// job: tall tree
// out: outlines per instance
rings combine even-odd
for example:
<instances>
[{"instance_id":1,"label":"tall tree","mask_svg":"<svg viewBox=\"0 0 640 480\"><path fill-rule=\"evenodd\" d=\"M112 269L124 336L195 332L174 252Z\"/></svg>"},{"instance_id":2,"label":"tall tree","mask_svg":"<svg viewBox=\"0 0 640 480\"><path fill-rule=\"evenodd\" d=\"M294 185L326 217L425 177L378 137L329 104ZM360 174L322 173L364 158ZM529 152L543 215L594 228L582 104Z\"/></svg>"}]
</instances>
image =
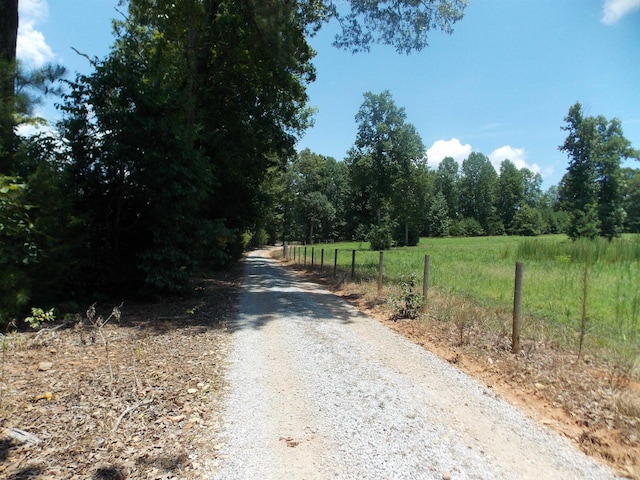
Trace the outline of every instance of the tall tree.
<instances>
[{"instance_id":1,"label":"tall tree","mask_svg":"<svg viewBox=\"0 0 640 480\"><path fill-rule=\"evenodd\" d=\"M505 228L509 232L514 217L523 204L525 196L525 191L524 176L510 160L506 159L501 163L499 176L496 187L496 197L495 202L497 213Z\"/></svg>"},{"instance_id":2,"label":"tall tree","mask_svg":"<svg viewBox=\"0 0 640 480\"><path fill-rule=\"evenodd\" d=\"M417 190L411 184L415 170L425 163L424 145L414 126L405 123L406 115L405 110L396 105L389 91L385 91L380 94L364 93L365 99L356 116L358 128L355 144L349 151L347 161L349 166L352 189L361 200L361 224L381 224L382 220L390 214L394 215L394 221L405 226L405 234L401 240L408 242L408 227L412 204L415 208Z\"/></svg>"},{"instance_id":3,"label":"tall tree","mask_svg":"<svg viewBox=\"0 0 640 480\"><path fill-rule=\"evenodd\" d=\"M445 196L441 191L438 191L432 199L427 215L427 233L433 237L445 237L449 236L450 221L447 203Z\"/></svg>"},{"instance_id":4,"label":"tall tree","mask_svg":"<svg viewBox=\"0 0 640 480\"><path fill-rule=\"evenodd\" d=\"M524 200L527 205L533 208L537 208L539 207L542 195L542 177L539 173L535 173L527 168L522 168L520 171L523 177L524 183Z\"/></svg>"},{"instance_id":5,"label":"tall tree","mask_svg":"<svg viewBox=\"0 0 640 480\"><path fill-rule=\"evenodd\" d=\"M451 218L456 218L458 213L459 191L459 171L460 167L453 157L445 157L438 166L435 179L435 190L442 193L446 200L448 213Z\"/></svg>"},{"instance_id":6,"label":"tall tree","mask_svg":"<svg viewBox=\"0 0 640 480\"><path fill-rule=\"evenodd\" d=\"M12 160L11 160L16 148L14 109L15 108L14 95L16 60L16 51L18 24L19 20L18 13L18 0L0 0L0 174L10 174Z\"/></svg>"},{"instance_id":7,"label":"tall tree","mask_svg":"<svg viewBox=\"0 0 640 480\"><path fill-rule=\"evenodd\" d=\"M460 186L460 208L463 216L478 221L485 233L489 235L502 233L497 225L494 203L495 191L498 175L488 158L480 152L473 152L462 162Z\"/></svg>"},{"instance_id":8,"label":"tall tree","mask_svg":"<svg viewBox=\"0 0 640 480\"><path fill-rule=\"evenodd\" d=\"M612 239L621 233L624 219L621 206L622 196L620 185L620 165L623 158L638 157L638 152L632 149L630 143L623 135L620 123L616 118L608 122L603 116L593 117L584 115L579 101L571 107L565 120L566 124L562 129L569 133L563 145L558 148L570 157L568 169L561 182L560 195L563 206L570 214L568 234L574 240L581 237L593 238L599 235Z\"/></svg>"},{"instance_id":9,"label":"tall tree","mask_svg":"<svg viewBox=\"0 0 640 480\"><path fill-rule=\"evenodd\" d=\"M623 200L622 204L625 211L625 231L632 233L640 233L640 169L623 168L622 175L623 180L622 184Z\"/></svg>"}]
</instances>

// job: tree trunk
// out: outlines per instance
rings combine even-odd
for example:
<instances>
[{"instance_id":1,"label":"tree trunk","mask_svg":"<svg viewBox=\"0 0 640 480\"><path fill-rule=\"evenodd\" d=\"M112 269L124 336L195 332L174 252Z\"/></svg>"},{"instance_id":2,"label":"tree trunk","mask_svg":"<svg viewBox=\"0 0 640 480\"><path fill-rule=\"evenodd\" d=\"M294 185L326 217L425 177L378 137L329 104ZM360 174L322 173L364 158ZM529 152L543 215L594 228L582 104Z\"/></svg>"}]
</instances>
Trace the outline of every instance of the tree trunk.
<instances>
[{"instance_id":1,"label":"tree trunk","mask_svg":"<svg viewBox=\"0 0 640 480\"><path fill-rule=\"evenodd\" d=\"M14 62L16 55L16 51L18 24L18 0L0 0L0 58L8 62Z\"/></svg>"},{"instance_id":2,"label":"tree trunk","mask_svg":"<svg viewBox=\"0 0 640 480\"><path fill-rule=\"evenodd\" d=\"M18 21L18 0L0 0L0 174L11 174L12 168L12 160L15 149L14 116L15 72L15 68Z\"/></svg>"},{"instance_id":3,"label":"tree trunk","mask_svg":"<svg viewBox=\"0 0 640 480\"><path fill-rule=\"evenodd\" d=\"M409 244L409 222L407 217L405 220L405 246L408 246Z\"/></svg>"}]
</instances>

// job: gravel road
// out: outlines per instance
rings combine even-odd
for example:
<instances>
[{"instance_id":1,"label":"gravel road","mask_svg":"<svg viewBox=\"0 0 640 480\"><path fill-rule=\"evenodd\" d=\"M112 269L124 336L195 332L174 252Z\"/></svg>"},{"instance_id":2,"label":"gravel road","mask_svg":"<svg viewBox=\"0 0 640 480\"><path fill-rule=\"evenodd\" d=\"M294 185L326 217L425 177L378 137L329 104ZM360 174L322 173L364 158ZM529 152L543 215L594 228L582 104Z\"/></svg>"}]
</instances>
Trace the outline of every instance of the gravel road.
<instances>
[{"instance_id":1,"label":"gravel road","mask_svg":"<svg viewBox=\"0 0 640 480\"><path fill-rule=\"evenodd\" d=\"M568 440L541 427L485 387L442 360L362 314L341 299L322 288L292 274L269 258L265 251L253 252L246 260L246 279L241 298L240 313L234 326L222 439L219 458L209 466L211 478L230 479L527 479L616 479L611 471L578 451Z\"/></svg>"}]
</instances>

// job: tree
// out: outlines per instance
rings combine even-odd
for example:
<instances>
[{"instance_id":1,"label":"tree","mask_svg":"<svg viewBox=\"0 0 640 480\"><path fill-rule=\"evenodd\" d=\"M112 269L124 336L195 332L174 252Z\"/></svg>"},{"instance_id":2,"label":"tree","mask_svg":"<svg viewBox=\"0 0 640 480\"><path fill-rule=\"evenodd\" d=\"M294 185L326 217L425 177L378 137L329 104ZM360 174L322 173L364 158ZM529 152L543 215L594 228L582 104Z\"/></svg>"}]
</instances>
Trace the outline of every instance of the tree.
<instances>
[{"instance_id":1,"label":"tree","mask_svg":"<svg viewBox=\"0 0 640 480\"><path fill-rule=\"evenodd\" d=\"M624 218L622 183L621 159L631 156L638 156L638 152L631 151L630 143L623 135L621 124L619 120L615 118L608 122L600 116L597 123L597 129L600 140L598 147L598 160L596 164L596 173L598 180L598 216L600 224L600 234L610 240L621 235L623 230Z\"/></svg>"},{"instance_id":2,"label":"tree","mask_svg":"<svg viewBox=\"0 0 640 480\"><path fill-rule=\"evenodd\" d=\"M450 221L446 198L442 192L438 191L432 200L427 216L427 231L430 236L435 237L445 237L449 236Z\"/></svg>"},{"instance_id":3,"label":"tree","mask_svg":"<svg viewBox=\"0 0 640 480\"><path fill-rule=\"evenodd\" d=\"M423 208L427 203L427 197L432 189L429 184L428 168L424 145L420 136L412 124L406 124L399 130L398 141L400 147L398 152L399 174L393 186L392 211L393 216L402 229L395 235L396 242L402 246L414 246L418 244L423 224Z\"/></svg>"},{"instance_id":4,"label":"tree","mask_svg":"<svg viewBox=\"0 0 640 480\"><path fill-rule=\"evenodd\" d=\"M308 149L304 149L295 156L291 165L290 188L294 197L293 206L302 240L313 243L315 237L327 238L334 237L336 233L334 227L337 209L336 205L340 207L343 202L344 176L340 171L336 161L331 157L326 157L312 152Z\"/></svg>"},{"instance_id":5,"label":"tree","mask_svg":"<svg viewBox=\"0 0 640 480\"><path fill-rule=\"evenodd\" d=\"M13 163L12 157L16 149L16 139L14 129L15 125L14 112L14 95L16 59L16 51L18 24L18 0L0 0L0 174L9 174L11 169L9 164Z\"/></svg>"},{"instance_id":6,"label":"tree","mask_svg":"<svg viewBox=\"0 0 640 480\"><path fill-rule=\"evenodd\" d=\"M538 210L527 205L524 205L516 211L513 217L510 230L513 235L534 236L539 235L541 232L542 221L540 212Z\"/></svg>"},{"instance_id":7,"label":"tree","mask_svg":"<svg viewBox=\"0 0 640 480\"><path fill-rule=\"evenodd\" d=\"M441 192L446 199L448 212L451 218L456 218L458 213L459 193L459 164L451 157L445 157L438 166L435 179L435 188L437 192Z\"/></svg>"},{"instance_id":8,"label":"tree","mask_svg":"<svg viewBox=\"0 0 640 480\"><path fill-rule=\"evenodd\" d=\"M638 152L632 149L629 142L623 135L620 123L616 118L608 122L603 116L595 117L585 117L580 102L571 107L565 121L567 125L561 128L569 133L563 145L558 148L569 155L570 159L568 169L561 182L560 194L563 207L569 212L570 218L568 232L569 237L574 240L581 237L593 238L599 235L611 239L620 235L624 218L621 205L622 199L620 187L620 159L632 157L638 158Z\"/></svg>"},{"instance_id":9,"label":"tree","mask_svg":"<svg viewBox=\"0 0 640 480\"><path fill-rule=\"evenodd\" d=\"M479 152L473 152L463 161L461 169L462 173L460 183L460 209L463 217L474 219L478 222L486 234L490 235L501 233L497 221L494 205L495 188L498 178L498 174L487 157Z\"/></svg>"},{"instance_id":10,"label":"tree","mask_svg":"<svg viewBox=\"0 0 640 480\"><path fill-rule=\"evenodd\" d=\"M329 0L322 1L323 10L338 20L342 30L336 37L334 45L356 52L369 51L372 43L381 43L392 46L400 53L408 53L420 50L427 46L427 35L430 29L439 29L446 33L452 33L454 24L462 18L467 4L466 0L438 0L427 2L418 2L410 0L388 0L373 2L366 0L351 0L347 2L350 8L349 12L343 13ZM309 4L319 3L309 0Z\"/></svg>"},{"instance_id":11,"label":"tree","mask_svg":"<svg viewBox=\"0 0 640 480\"><path fill-rule=\"evenodd\" d=\"M640 169L623 168L622 171L622 179L623 177L622 188L623 198L622 203L625 213L625 231L632 233L640 233Z\"/></svg>"},{"instance_id":12,"label":"tree","mask_svg":"<svg viewBox=\"0 0 640 480\"><path fill-rule=\"evenodd\" d=\"M524 202L529 206L535 208L539 207L542 195L542 191L541 187L542 183L542 177L539 173L535 173L526 167L519 170L523 177L524 183Z\"/></svg>"},{"instance_id":13,"label":"tree","mask_svg":"<svg viewBox=\"0 0 640 480\"><path fill-rule=\"evenodd\" d=\"M404 108L397 107L389 91L385 91L378 95L368 92L363 95L365 99L356 116L358 128L355 144L349 151L347 162L349 167L352 189L360 200L360 224L381 224L383 218L393 214L392 222L404 225L404 234L401 238L405 245L409 243L409 223L419 203L419 189L415 182L415 173L426 165L424 154L425 150L424 145L414 126L405 123L406 115Z\"/></svg>"},{"instance_id":14,"label":"tree","mask_svg":"<svg viewBox=\"0 0 640 480\"><path fill-rule=\"evenodd\" d=\"M501 163L499 176L496 187L496 200L495 202L497 213L505 228L509 232L511 229L513 218L523 205L525 197L525 187L524 176L510 160L506 159Z\"/></svg>"},{"instance_id":15,"label":"tree","mask_svg":"<svg viewBox=\"0 0 640 480\"><path fill-rule=\"evenodd\" d=\"M541 233L552 234L565 233L567 229L568 219L568 215L566 211L562 209L560 199L559 186L552 186L540 196L539 208L542 223L541 228Z\"/></svg>"}]
</instances>

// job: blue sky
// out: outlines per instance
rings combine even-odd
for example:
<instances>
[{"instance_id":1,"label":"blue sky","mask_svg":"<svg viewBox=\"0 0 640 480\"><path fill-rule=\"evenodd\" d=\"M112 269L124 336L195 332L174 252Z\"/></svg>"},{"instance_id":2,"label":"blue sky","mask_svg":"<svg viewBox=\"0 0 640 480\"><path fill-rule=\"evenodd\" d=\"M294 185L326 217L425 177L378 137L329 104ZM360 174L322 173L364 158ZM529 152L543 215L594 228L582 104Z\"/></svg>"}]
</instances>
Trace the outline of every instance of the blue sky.
<instances>
[{"instance_id":1,"label":"blue sky","mask_svg":"<svg viewBox=\"0 0 640 480\"><path fill-rule=\"evenodd\" d=\"M318 109L314 127L299 141L299 147L342 160L354 142L357 128L354 118L366 92L390 91L397 105L406 109L407 121L415 125L425 144L430 165L435 167L444 156L450 155L460 162L473 150L488 155L496 167L506 158L542 174L545 188L557 184L566 170L568 159L557 147L563 143L567 133L561 130L569 107L579 100L587 114L620 118L626 136L636 148L640 148L640 0L471 0L464 18L457 24L453 35L431 32L429 48L405 57L388 47L374 46L371 53L354 55L331 47L336 25L327 25L310 41L316 52L317 81L308 88L310 104ZM90 72L89 62L71 50L72 46L91 56L105 56L112 42L111 19L119 15L115 8L118 0L20 0L21 12L18 54L25 62L35 64L54 60L64 65L72 72ZM630 161L626 165L640 169L640 162ZM44 115L53 116L49 108Z\"/></svg>"}]
</instances>

